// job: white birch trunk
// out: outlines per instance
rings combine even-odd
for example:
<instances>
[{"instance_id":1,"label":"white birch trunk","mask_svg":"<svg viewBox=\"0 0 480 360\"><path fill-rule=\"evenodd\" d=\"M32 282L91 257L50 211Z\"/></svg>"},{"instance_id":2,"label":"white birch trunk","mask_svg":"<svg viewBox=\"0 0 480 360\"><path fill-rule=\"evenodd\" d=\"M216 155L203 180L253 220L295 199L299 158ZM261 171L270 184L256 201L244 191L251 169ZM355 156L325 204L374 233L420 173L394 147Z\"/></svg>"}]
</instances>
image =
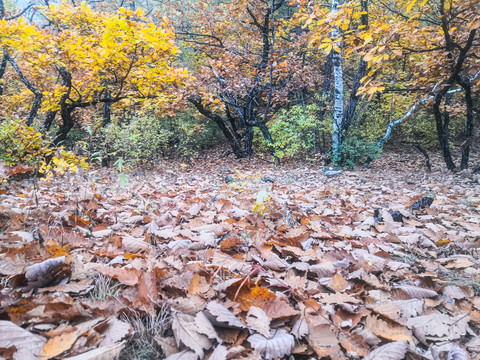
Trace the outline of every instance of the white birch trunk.
<instances>
[{"instance_id":1,"label":"white birch trunk","mask_svg":"<svg viewBox=\"0 0 480 360\"><path fill-rule=\"evenodd\" d=\"M336 43L338 50L332 49L333 53L334 83L334 112L332 138L332 159L335 163L339 161L341 156L342 130L343 126L343 114L344 110L343 97L343 73L342 66L341 43L339 39ZM331 11L334 14L338 13L338 0L332 0ZM338 28L336 28L332 31L331 35L333 39L338 38L339 34Z\"/></svg>"}]
</instances>

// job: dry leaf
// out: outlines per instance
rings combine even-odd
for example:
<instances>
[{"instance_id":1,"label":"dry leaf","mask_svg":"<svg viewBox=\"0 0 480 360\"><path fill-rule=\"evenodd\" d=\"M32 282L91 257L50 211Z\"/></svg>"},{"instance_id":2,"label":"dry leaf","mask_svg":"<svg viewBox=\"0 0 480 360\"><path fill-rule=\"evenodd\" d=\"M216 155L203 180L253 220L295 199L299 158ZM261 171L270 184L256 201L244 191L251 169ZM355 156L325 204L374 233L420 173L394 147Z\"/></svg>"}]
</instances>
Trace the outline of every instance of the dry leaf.
<instances>
[{"instance_id":1,"label":"dry leaf","mask_svg":"<svg viewBox=\"0 0 480 360\"><path fill-rule=\"evenodd\" d=\"M408 320L407 325L410 328L414 328L421 331L425 336L427 340L437 341L452 340L458 339L464 336L467 332L470 316L461 314L455 317L451 317L445 314L433 313L433 314L412 318Z\"/></svg>"},{"instance_id":2,"label":"dry leaf","mask_svg":"<svg viewBox=\"0 0 480 360\"><path fill-rule=\"evenodd\" d=\"M15 347L15 351L13 355L13 360L36 360L40 358L41 351L46 341L43 337L33 334L17 325L9 321L0 320L0 348L6 349L11 347Z\"/></svg>"},{"instance_id":3,"label":"dry leaf","mask_svg":"<svg viewBox=\"0 0 480 360\"><path fill-rule=\"evenodd\" d=\"M122 340L131 333L131 325L114 317L108 320L106 328L101 332L102 339L99 346L104 347L110 347L114 345Z\"/></svg>"},{"instance_id":4,"label":"dry leaf","mask_svg":"<svg viewBox=\"0 0 480 360\"><path fill-rule=\"evenodd\" d=\"M405 286L399 286L393 289L392 294L398 299L422 299L435 297L439 294L435 291L414 286L403 285Z\"/></svg>"},{"instance_id":5,"label":"dry leaf","mask_svg":"<svg viewBox=\"0 0 480 360\"><path fill-rule=\"evenodd\" d=\"M251 330L253 330L262 335L266 338L269 338L270 334L270 320L266 314L264 310L254 306L252 306L249 311L247 315L246 320L247 324Z\"/></svg>"},{"instance_id":6,"label":"dry leaf","mask_svg":"<svg viewBox=\"0 0 480 360\"><path fill-rule=\"evenodd\" d=\"M213 316L218 323L225 324L232 327L241 328L245 328L245 325L229 310L223 305L214 301L208 303L206 308L211 315Z\"/></svg>"},{"instance_id":7,"label":"dry leaf","mask_svg":"<svg viewBox=\"0 0 480 360\"><path fill-rule=\"evenodd\" d=\"M447 360L469 360L469 356L468 355L463 349L455 345L454 344L448 353L447 358Z\"/></svg>"},{"instance_id":8,"label":"dry leaf","mask_svg":"<svg viewBox=\"0 0 480 360\"><path fill-rule=\"evenodd\" d=\"M283 329L271 330L270 338L266 338L260 334L256 334L252 335L247 339L250 343L252 347L257 350L261 353L263 358L269 360L283 357L283 356L291 354L291 352L295 344L294 337Z\"/></svg>"},{"instance_id":9,"label":"dry leaf","mask_svg":"<svg viewBox=\"0 0 480 360\"><path fill-rule=\"evenodd\" d=\"M25 278L27 279L30 284L36 287L42 287L49 284L57 274L56 272L65 264L65 256L60 256L62 257L48 259L40 263L35 264L29 267L25 274Z\"/></svg>"},{"instance_id":10,"label":"dry leaf","mask_svg":"<svg viewBox=\"0 0 480 360\"><path fill-rule=\"evenodd\" d=\"M398 341L405 340L409 341L412 340L411 332L404 326L399 325L395 323L370 315L366 320L365 327L374 333L378 337L392 341Z\"/></svg>"},{"instance_id":11,"label":"dry leaf","mask_svg":"<svg viewBox=\"0 0 480 360\"><path fill-rule=\"evenodd\" d=\"M67 358L69 360L114 360L118 358L121 352L125 346L124 342L112 347L108 347L102 346L98 348L79 355Z\"/></svg>"},{"instance_id":12,"label":"dry leaf","mask_svg":"<svg viewBox=\"0 0 480 360\"><path fill-rule=\"evenodd\" d=\"M221 340L220 340L216 331L211 323L208 319L203 312L198 312L195 316L195 323L197 327L197 331L202 334L206 335L208 338L217 340L217 342L221 343Z\"/></svg>"},{"instance_id":13,"label":"dry leaf","mask_svg":"<svg viewBox=\"0 0 480 360\"><path fill-rule=\"evenodd\" d=\"M93 320L76 325L72 332L68 332L62 333L62 334L49 339L47 343L44 346L41 351L41 357L44 359L49 359L61 354L69 350L77 340L81 336L103 320L103 318L100 318Z\"/></svg>"},{"instance_id":14,"label":"dry leaf","mask_svg":"<svg viewBox=\"0 0 480 360\"><path fill-rule=\"evenodd\" d=\"M190 349L194 351L199 357L203 358L205 349L209 349L212 345L212 343L206 335L202 334L197 331L197 326L195 322L195 317L191 315L178 312L174 312L172 316L173 318L172 324L172 328L174 333L177 345L178 347L182 343Z\"/></svg>"},{"instance_id":15,"label":"dry leaf","mask_svg":"<svg viewBox=\"0 0 480 360\"><path fill-rule=\"evenodd\" d=\"M194 352L185 350L183 351L169 356L164 360L198 360L199 355L198 355Z\"/></svg>"},{"instance_id":16,"label":"dry leaf","mask_svg":"<svg viewBox=\"0 0 480 360\"><path fill-rule=\"evenodd\" d=\"M368 355L363 359L366 360L403 360L407 351L408 341L397 341L390 343L386 344L374 350Z\"/></svg>"}]
</instances>

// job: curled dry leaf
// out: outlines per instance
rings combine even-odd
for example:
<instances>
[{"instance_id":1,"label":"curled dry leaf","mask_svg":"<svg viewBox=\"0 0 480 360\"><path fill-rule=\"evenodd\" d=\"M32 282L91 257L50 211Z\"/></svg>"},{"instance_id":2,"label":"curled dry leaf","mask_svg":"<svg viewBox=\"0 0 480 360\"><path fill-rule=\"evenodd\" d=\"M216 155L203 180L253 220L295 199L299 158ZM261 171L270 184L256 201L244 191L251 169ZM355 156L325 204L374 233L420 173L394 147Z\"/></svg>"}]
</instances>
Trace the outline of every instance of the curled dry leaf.
<instances>
[{"instance_id":1,"label":"curled dry leaf","mask_svg":"<svg viewBox=\"0 0 480 360\"><path fill-rule=\"evenodd\" d=\"M55 276L57 271L65 264L65 256L60 256L62 257L48 259L40 263L35 264L29 267L25 274L25 277L29 283L34 284L35 287L42 287L50 283Z\"/></svg>"},{"instance_id":2,"label":"curled dry leaf","mask_svg":"<svg viewBox=\"0 0 480 360\"><path fill-rule=\"evenodd\" d=\"M223 305L214 301L208 303L206 308L210 314L214 317L217 322L222 324L226 324L231 327L241 328L245 328L245 325L229 310Z\"/></svg>"},{"instance_id":3,"label":"curled dry leaf","mask_svg":"<svg viewBox=\"0 0 480 360\"><path fill-rule=\"evenodd\" d=\"M454 344L448 353L447 358L447 360L469 360L469 356L468 355L463 349L455 345Z\"/></svg>"},{"instance_id":4,"label":"curled dry leaf","mask_svg":"<svg viewBox=\"0 0 480 360\"><path fill-rule=\"evenodd\" d=\"M6 349L14 347L15 351L13 354L13 360L37 360L46 341L43 337L33 334L17 325L9 321L0 320L0 348Z\"/></svg>"},{"instance_id":5,"label":"curled dry leaf","mask_svg":"<svg viewBox=\"0 0 480 360\"><path fill-rule=\"evenodd\" d=\"M380 360L378 359L387 360L403 360L407 351L408 342L403 340L404 341L398 341L386 344L372 351L369 355L364 358L364 360Z\"/></svg>"},{"instance_id":6,"label":"curled dry leaf","mask_svg":"<svg viewBox=\"0 0 480 360\"><path fill-rule=\"evenodd\" d=\"M294 337L283 329L271 330L270 338L266 338L260 334L256 334L252 335L247 339L250 343L252 347L260 352L265 359L269 360L283 357L283 356L291 354L291 352L295 344Z\"/></svg>"}]
</instances>

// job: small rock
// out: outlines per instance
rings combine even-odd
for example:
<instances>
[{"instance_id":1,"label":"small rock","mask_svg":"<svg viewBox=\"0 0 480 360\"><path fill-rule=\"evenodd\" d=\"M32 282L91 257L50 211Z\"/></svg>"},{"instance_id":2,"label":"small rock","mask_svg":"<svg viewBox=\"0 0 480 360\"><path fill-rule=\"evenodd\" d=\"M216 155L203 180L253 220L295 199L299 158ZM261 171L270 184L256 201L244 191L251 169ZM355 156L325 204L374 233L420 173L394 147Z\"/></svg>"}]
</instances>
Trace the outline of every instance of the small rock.
<instances>
[{"instance_id":1,"label":"small rock","mask_svg":"<svg viewBox=\"0 0 480 360\"><path fill-rule=\"evenodd\" d=\"M323 171L325 176L330 177L336 176L342 173L342 171L340 168L336 167L323 167Z\"/></svg>"}]
</instances>

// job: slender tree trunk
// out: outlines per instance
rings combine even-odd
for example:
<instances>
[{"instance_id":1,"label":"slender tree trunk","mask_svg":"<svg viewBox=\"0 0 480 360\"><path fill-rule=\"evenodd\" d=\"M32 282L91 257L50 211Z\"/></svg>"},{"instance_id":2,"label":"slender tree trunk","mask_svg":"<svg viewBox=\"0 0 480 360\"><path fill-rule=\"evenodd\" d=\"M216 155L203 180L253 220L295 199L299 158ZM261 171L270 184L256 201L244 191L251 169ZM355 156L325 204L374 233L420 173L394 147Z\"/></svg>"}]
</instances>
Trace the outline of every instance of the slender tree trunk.
<instances>
[{"instance_id":1,"label":"slender tree trunk","mask_svg":"<svg viewBox=\"0 0 480 360\"><path fill-rule=\"evenodd\" d=\"M451 170L455 169L455 165L452 158L450 149L449 144L449 124L450 120L448 111L446 109L443 113L440 109L441 102L442 102L443 97L440 93L435 96L435 101L433 107L437 133L445 163L448 169Z\"/></svg>"},{"instance_id":2,"label":"slender tree trunk","mask_svg":"<svg viewBox=\"0 0 480 360\"><path fill-rule=\"evenodd\" d=\"M459 80L460 84L465 91L466 113L466 139L462 147L461 169L464 170L468 168L470 149L472 140L474 123L473 100L471 90L471 83L470 79L460 77Z\"/></svg>"},{"instance_id":3,"label":"slender tree trunk","mask_svg":"<svg viewBox=\"0 0 480 360\"><path fill-rule=\"evenodd\" d=\"M332 158L335 164L340 161L341 155L342 132L343 126L343 113L344 109L343 100L343 81L342 58L340 46L341 46L341 42L337 40L336 45L339 49L339 50L332 49L333 55L334 83L334 113L332 137ZM332 0L331 11L334 14L338 13L338 0ZM335 29L332 33L332 38L336 39L339 35L338 29Z\"/></svg>"},{"instance_id":4,"label":"slender tree trunk","mask_svg":"<svg viewBox=\"0 0 480 360\"><path fill-rule=\"evenodd\" d=\"M111 109L112 103L108 101L107 101L103 103L102 122L102 126L104 127L111 123ZM110 100L111 98L110 92L107 90L105 94L105 98L106 100Z\"/></svg>"},{"instance_id":5,"label":"slender tree trunk","mask_svg":"<svg viewBox=\"0 0 480 360\"><path fill-rule=\"evenodd\" d=\"M54 111L49 110L44 120L43 126L42 126L44 131L49 131L54 120L56 116L57 112L56 110Z\"/></svg>"},{"instance_id":6,"label":"slender tree trunk","mask_svg":"<svg viewBox=\"0 0 480 360\"><path fill-rule=\"evenodd\" d=\"M361 80L366 74L367 66L367 62L363 60L363 56L359 62L357 70L352 86L349 100L346 107L344 115L343 124L343 130L345 134L350 127L353 122L355 115L356 109L361 97L357 93L361 85ZM361 0L361 9L363 13L361 16L361 24L365 27L364 31L368 29L368 0Z\"/></svg>"},{"instance_id":7,"label":"slender tree trunk","mask_svg":"<svg viewBox=\"0 0 480 360\"><path fill-rule=\"evenodd\" d=\"M29 82L18 66L12 58L8 54L4 53L7 57L7 59L11 64L14 69L17 73L21 80L28 89L35 95L33 103L28 117L26 123L27 126L30 126L35 118L41 105L41 101L43 96L41 92L33 86L33 84Z\"/></svg>"},{"instance_id":8,"label":"slender tree trunk","mask_svg":"<svg viewBox=\"0 0 480 360\"><path fill-rule=\"evenodd\" d=\"M3 78L6 68L8 60L8 56L6 51L4 48L3 52L3 56L0 65L0 80ZM4 88L2 84L0 84L0 95L3 95L4 91Z\"/></svg>"}]
</instances>

